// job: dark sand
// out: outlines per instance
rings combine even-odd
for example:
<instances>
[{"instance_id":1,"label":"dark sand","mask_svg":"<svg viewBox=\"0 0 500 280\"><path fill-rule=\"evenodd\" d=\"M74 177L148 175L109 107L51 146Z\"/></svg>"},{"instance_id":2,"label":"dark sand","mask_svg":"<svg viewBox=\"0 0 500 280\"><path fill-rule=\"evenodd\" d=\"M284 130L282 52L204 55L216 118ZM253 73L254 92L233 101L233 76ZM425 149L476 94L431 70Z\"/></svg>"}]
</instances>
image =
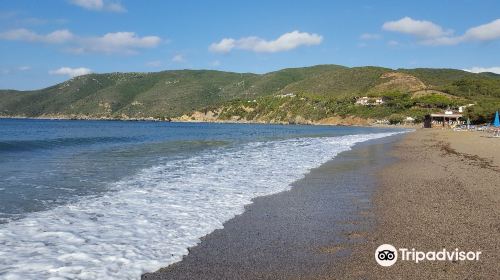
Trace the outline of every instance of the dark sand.
<instances>
[{"instance_id":1,"label":"dark sand","mask_svg":"<svg viewBox=\"0 0 500 280\"><path fill-rule=\"evenodd\" d=\"M333 279L500 279L500 139L488 138L487 134L478 132L456 132L448 130L425 129L409 135L396 145L392 153L399 160L381 173L378 189L374 200L377 223L376 230L370 233L367 242L354 246L354 254L344 260L330 272ZM388 243L400 248L415 248L421 251L452 250L456 248L466 251L482 251L479 261L440 261L415 263L398 261L391 267L382 267L375 263L374 252L378 245Z\"/></svg>"},{"instance_id":2,"label":"dark sand","mask_svg":"<svg viewBox=\"0 0 500 280\"><path fill-rule=\"evenodd\" d=\"M374 216L372 212L372 196L376 188L377 173L392 159L387 154L393 144L400 136L372 141L358 145L353 150L342 153L333 160L312 171L303 179L294 183L292 190L269 196L257 198L251 205L247 206L245 212L225 223L223 229L217 230L203 238L200 244L190 249L190 253L181 261L155 272L143 275L143 279L321 279L328 278L337 262L349 256L354 245L364 242L364 238L374 225Z\"/></svg>"}]
</instances>

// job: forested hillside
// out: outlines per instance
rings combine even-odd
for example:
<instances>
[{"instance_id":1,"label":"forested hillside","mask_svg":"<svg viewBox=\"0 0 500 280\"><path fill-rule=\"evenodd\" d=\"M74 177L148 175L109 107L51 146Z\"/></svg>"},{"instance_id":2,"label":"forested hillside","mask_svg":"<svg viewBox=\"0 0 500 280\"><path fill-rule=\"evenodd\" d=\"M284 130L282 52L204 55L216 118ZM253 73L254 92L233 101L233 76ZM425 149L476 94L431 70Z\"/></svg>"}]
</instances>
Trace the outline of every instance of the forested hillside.
<instances>
[{"instance_id":1,"label":"forested hillside","mask_svg":"<svg viewBox=\"0 0 500 280\"><path fill-rule=\"evenodd\" d=\"M467 108L466 114L477 122L489 121L494 111L500 108L500 76L492 73L475 74L455 69L392 69L377 67L347 67L335 65L320 65L311 67L287 69L265 74L238 73L204 70L181 70L152 73L123 73L91 74L77 77L45 89L30 91L0 90L0 115L6 117L100 118L113 119L172 119L196 120L201 113L208 120L256 121L267 122L315 122L330 118L358 118L370 120L387 120L394 123L410 117L420 120L427 113L468 104L475 104ZM364 95L373 100L382 98L385 103L376 105L360 105L355 102Z\"/></svg>"}]
</instances>

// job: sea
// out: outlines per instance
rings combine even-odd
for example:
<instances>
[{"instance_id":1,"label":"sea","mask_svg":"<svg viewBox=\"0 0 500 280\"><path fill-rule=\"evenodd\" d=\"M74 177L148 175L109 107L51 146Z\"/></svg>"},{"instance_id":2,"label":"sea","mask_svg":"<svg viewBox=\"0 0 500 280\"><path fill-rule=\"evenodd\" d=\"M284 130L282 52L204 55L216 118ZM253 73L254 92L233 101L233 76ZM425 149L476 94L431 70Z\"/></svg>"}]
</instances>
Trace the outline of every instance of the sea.
<instances>
[{"instance_id":1,"label":"sea","mask_svg":"<svg viewBox=\"0 0 500 280\"><path fill-rule=\"evenodd\" d=\"M310 171L359 143L407 132L403 129L330 126L146 122L8 119L0 119L0 279L139 279L144 272L151 272L181 260L191 247L200 242L200 238L223 227L223 223L244 211L244 206L252 203L253 198L290 190L292 184Z\"/></svg>"}]
</instances>

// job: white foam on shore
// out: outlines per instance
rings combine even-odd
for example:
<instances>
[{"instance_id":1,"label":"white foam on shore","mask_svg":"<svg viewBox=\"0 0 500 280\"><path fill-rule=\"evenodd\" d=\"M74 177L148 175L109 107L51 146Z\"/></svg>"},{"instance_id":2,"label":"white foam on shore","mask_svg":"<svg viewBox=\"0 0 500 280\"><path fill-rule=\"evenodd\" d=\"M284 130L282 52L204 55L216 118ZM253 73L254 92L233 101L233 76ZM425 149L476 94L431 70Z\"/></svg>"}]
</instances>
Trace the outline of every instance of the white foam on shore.
<instances>
[{"instance_id":1,"label":"white foam on shore","mask_svg":"<svg viewBox=\"0 0 500 280\"><path fill-rule=\"evenodd\" d=\"M223 226L224 222L244 211L244 205L251 203L252 198L288 190L291 183L301 178L310 170L335 157L338 153L348 150L356 143L397 134L402 132L393 132L319 138L304 138L267 142L255 142L232 148L221 148L182 160L171 161L142 171L111 186L113 190L100 197L83 199L77 203L58 207L49 211L34 213L23 219L0 225L0 279L139 279L144 272L150 272L181 260L188 252L187 248L196 245L201 237Z\"/></svg>"}]
</instances>

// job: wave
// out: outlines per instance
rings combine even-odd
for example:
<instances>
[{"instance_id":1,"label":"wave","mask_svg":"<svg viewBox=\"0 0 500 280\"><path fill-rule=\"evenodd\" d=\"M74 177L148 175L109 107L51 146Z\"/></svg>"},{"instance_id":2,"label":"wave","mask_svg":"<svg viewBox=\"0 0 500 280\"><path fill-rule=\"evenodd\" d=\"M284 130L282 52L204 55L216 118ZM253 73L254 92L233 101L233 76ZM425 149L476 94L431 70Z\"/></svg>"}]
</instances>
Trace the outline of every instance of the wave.
<instances>
[{"instance_id":1,"label":"wave","mask_svg":"<svg viewBox=\"0 0 500 280\"><path fill-rule=\"evenodd\" d=\"M310 170L335 157L338 153L348 150L356 143L397 134L402 132L393 132L317 138L301 138L278 141L248 143L237 147L221 147L184 159L169 161L141 171L135 175L110 185L111 191L98 198L89 198L44 212L33 213L21 220L13 221L0 227L0 276L9 279L43 279L53 277L77 279L139 279L143 273L153 271L181 260L188 252L188 248L197 244L202 236L223 227L223 223L244 211L244 206L251 203L252 198L289 190L291 183L301 178Z\"/></svg>"}]
</instances>

